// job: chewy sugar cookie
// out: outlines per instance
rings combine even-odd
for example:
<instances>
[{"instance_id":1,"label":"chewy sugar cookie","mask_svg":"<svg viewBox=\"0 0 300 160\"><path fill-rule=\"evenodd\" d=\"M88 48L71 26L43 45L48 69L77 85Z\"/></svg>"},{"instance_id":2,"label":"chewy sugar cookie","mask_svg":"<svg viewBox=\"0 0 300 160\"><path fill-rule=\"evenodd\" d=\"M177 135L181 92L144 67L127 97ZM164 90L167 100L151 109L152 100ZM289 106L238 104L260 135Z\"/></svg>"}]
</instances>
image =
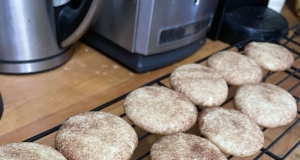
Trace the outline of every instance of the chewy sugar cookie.
<instances>
[{"instance_id":1,"label":"chewy sugar cookie","mask_svg":"<svg viewBox=\"0 0 300 160\"><path fill-rule=\"evenodd\" d=\"M202 110L198 119L198 123L201 135L203 135L212 142L222 151L231 155L239 157L244 157L253 155L260 151L263 146L264 138L263 134L258 125L247 116L239 111L233 109L229 109L218 107L212 107L210 108L206 108Z\"/></svg>"},{"instance_id":2,"label":"chewy sugar cookie","mask_svg":"<svg viewBox=\"0 0 300 160\"><path fill-rule=\"evenodd\" d=\"M210 57L207 62L207 66L213 69L223 76L223 77L229 85L239 86L247 84L256 83L260 82L263 76L263 74L262 70L258 64L255 61L248 57L235 52L229 51L222 51L220 52L215 54Z\"/></svg>"},{"instance_id":3,"label":"chewy sugar cookie","mask_svg":"<svg viewBox=\"0 0 300 160\"><path fill-rule=\"evenodd\" d=\"M0 160L44 160L48 159L55 160L67 160L62 154L53 148L53 147L35 143L31 142L20 142L18 143L13 143L0 146Z\"/></svg>"},{"instance_id":4,"label":"chewy sugar cookie","mask_svg":"<svg viewBox=\"0 0 300 160\"><path fill-rule=\"evenodd\" d=\"M186 97L179 93L165 87L157 86L148 86L140 88L133 91L125 98L124 105L124 109L127 116L135 125L151 133L162 134L164 135L187 131L189 129L196 123L198 113L196 107Z\"/></svg>"},{"instance_id":5,"label":"chewy sugar cookie","mask_svg":"<svg viewBox=\"0 0 300 160\"><path fill-rule=\"evenodd\" d=\"M247 44L244 49L245 55L253 59L254 60L264 69L272 71L283 71L291 67L294 62L294 58L292 53L289 50L282 46L273 43L263 42L252 42L248 44Z\"/></svg>"},{"instance_id":6,"label":"chewy sugar cookie","mask_svg":"<svg viewBox=\"0 0 300 160\"><path fill-rule=\"evenodd\" d=\"M234 102L235 108L246 114L256 122L260 126L269 128L273 128L286 125L292 122L295 118L297 114L297 105L295 100L291 94L285 90L279 87L272 84L264 83L259 83L253 84L243 86L238 89L236 94L234 98Z\"/></svg>"},{"instance_id":7,"label":"chewy sugar cookie","mask_svg":"<svg viewBox=\"0 0 300 160\"><path fill-rule=\"evenodd\" d=\"M174 159L178 160L182 159L187 160L227 160L227 159L221 151L212 143L208 140L195 135L183 133L179 133L171 135L165 136L161 138L156 142L155 142L151 148L150 155L152 160L169 160Z\"/></svg>"},{"instance_id":8,"label":"chewy sugar cookie","mask_svg":"<svg viewBox=\"0 0 300 160\"><path fill-rule=\"evenodd\" d=\"M188 64L179 67L173 71L170 77L170 82L172 89L183 94L192 102L197 105L204 107L218 106L222 104L226 100L228 93L228 87L226 82L223 77L210 68L199 64Z\"/></svg>"},{"instance_id":9,"label":"chewy sugar cookie","mask_svg":"<svg viewBox=\"0 0 300 160\"><path fill-rule=\"evenodd\" d=\"M73 116L63 123L56 135L55 140L55 145L58 150L69 160L86 159L130 159L138 143L138 139L137 135L135 131L126 121L119 117L115 115L103 112L85 112Z\"/></svg>"}]
</instances>

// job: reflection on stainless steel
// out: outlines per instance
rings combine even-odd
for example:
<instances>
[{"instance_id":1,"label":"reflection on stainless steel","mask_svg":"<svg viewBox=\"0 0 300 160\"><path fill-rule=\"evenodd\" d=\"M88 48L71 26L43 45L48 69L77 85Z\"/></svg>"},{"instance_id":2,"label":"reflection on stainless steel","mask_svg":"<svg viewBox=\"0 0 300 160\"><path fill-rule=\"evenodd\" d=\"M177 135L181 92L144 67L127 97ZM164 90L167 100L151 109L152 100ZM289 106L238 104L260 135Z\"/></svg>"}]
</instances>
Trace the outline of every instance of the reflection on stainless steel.
<instances>
[{"instance_id":1,"label":"reflection on stainless steel","mask_svg":"<svg viewBox=\"0 0 300 160\"><path fill-rule=\"evenodd\" d=\"M0 0L0 61L27 61L41 59L53 56L66 50L61 48L57 45L55 22L53 6L51 1L39 0Z\"/></svg>"},{"instance_id":2,"label":"reflection on stainless steel","mask_svg":"<svg viewBox=\"0 0 300 160\"><path fill-rule=\"evenodd\" d=\"M58 66L68 61L72 56L74 52L74 51L73 47L66 49L65 51L52 57L49 57L49 59L42 60L36 61L24 61L20 63L6 62L4 62L0 63L0 73L4 72L7 73L13 74L26 73L34 73L49 70L47 69L52 69L53 67Z\"/></svg>"},{"instance_id":3,"label":"reflection on stainless steel","mask_svg":"<svg viewBox=\"0 0 300 160\"><path fill-rule=\"evenodd\" d=\"M99 11L96 18L96 22L93 26L94 31L98 31L104 36L112 40L124 48L128 50L133 50L134 44L134 33L136 21L137 10L137 6L139 1L135 0L101 0L102 2ZM153 0L148 0L151 1Z\"/></svg>"},{"instance_id":4,"label":"reflection on stainless steel","mask_svg":"<svg viewBox=\"0 0 300 160\"><path fill-rule=\"evenodd\" d=\"M69 2L71 0L52 0L52 3L54 7L60 6L65 4Z\"/></svg>"}]
</instances>

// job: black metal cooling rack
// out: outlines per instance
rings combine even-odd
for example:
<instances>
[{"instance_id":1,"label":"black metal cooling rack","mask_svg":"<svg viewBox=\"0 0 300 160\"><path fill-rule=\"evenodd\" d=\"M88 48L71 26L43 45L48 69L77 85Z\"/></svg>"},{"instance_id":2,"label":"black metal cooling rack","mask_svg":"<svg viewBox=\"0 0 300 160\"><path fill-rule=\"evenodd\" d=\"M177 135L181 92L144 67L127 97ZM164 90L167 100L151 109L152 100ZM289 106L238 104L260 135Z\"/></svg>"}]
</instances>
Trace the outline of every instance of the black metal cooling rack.
<instances>
[{"instance_id":1,"label":"black metal cooling rack","mask_svg":"<svg viewBox=\"0 0 300 160\"><path fill-rule=\"evenodd\" d=\"M280 157L280 156L274 153L269 150L280 140L292 130L295 126L299 125L300 119L299 117L300 113L299 109L300 95L294 95L290 92L292 92L297 89L300 89L300 67L299 63L298 66L293 66L288 70L284 71L287 75L275 84L280 85L284 82L291 77L296 78L298 81L294 86L286 90L289 92L293 95L297 103L298 109L298 115L296 121L293 123L280 135L265 148L262 148L260 153L254 158L255 160L260 159L263 155L267 155L272 158L276 160L282 160L288 157L300 144L300 140L297 142L295 142L295 145L286 151L284 155ZM279 42L272 39L268 40L270 42L276 43L285 47L291 51L295 56L295 61L300 60L300 24L295 26L282 33L290 33L289 36L282 36L282 38ZM24 141L25 142L33 142L42 138L48 135L57 131L61 125L52 128L48 130L34 136ZM91 110L92 111L101 111L101 110L125 99L125 98L129 92L116 98ZM171 73L169 73L152 81L142 86L158 85L168 87L161 81L168 79ZM242 52L245 45L249 43L252 40L246 40L241 42L223 49L220 51L228 50L236 48L240 52ZM271 76L278 72L269 72L263 77L262 82L266 82ZM150 150L136 159L141 160L150 155ZM139 142L151 135L149 132L139 137ZM206 61L214 53L209 56L199 60L194 63L202 63ZM231 97L224 102L221 106L223 106L232 101L233 97ZM299 48L297 49L288 46L291 44ZM125 113L119 116L122 118L125 117ZM268 128L263 128L262 131L265 132ZM201 108L197 107L199 112L201 112ZM233 156L229 156L228 159L234 158ZM132 127L136 127L134 124Z\"/></svg>"}]
</instances>

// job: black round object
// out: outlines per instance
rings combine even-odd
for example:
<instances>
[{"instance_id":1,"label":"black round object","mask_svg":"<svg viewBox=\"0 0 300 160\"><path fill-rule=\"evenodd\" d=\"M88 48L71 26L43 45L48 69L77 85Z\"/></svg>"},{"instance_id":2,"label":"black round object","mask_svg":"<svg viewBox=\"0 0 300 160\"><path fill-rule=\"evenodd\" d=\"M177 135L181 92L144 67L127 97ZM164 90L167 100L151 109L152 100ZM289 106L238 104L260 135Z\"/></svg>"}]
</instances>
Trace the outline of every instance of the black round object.
<instances>
[{"instance_id":1,"label":"black round object","mask_svg":"<svg viewBox=\"0 0 300 160\"><path fill-rule=\"evenodd\" d=\"M265 41L271 39L279 39L282 34L284 30L288 29L288 24L286 20L283 16L269 8L265 7L242 7L233 10L230 12L226 13L226 17L222 27L220 38L222 40L232 44L239 42L246 39L252 39L258 41Z\"/></svg>"}]
</instances>

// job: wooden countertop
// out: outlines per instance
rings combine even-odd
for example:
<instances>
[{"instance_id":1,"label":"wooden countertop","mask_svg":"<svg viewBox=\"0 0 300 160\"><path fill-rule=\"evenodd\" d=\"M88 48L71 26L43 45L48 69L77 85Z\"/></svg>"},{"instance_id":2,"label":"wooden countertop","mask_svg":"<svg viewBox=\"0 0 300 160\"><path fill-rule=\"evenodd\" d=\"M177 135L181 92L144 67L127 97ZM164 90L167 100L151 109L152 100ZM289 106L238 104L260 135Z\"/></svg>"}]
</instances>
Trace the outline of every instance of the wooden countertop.
<instances>
[{"instance_id":1,"label":"wooden countertop","mask_svg":"<svg viewBox=\"0 0 300 160\"><path fill-rule=\"evenodd\" d=\"M218 41L207 40L206 45L200 49L193 55L173 65L160 69L154 71L141 74L136 74L128 70L119 64L80 42L76 43L75 48L76 52L70 61L57 69L42 73L27 75L0 75L0 88L4 101L5 107L4 114L0 123L0 145L15 142L20 142L37 134L62 123L69 117L80 112L88 111L115 98L157 78L173 71L177 66L195 61L202 58L229 45ZM300 22L292 13L290 9L285 6L282 13L288 20L290 26L294 26ZM122 104L118 103L105 109L104 111L120 115L123 111ZM53 146L53 134L37 142L47 144ZM299 139L299 134L297 135L289 135L289 139L287 139L287 144L292 142L290 138ZM294 156L300 156L300 148L298 147ZM270 139L276 135L270 132ZM139 146L138 152L141 151L143 146ZM276 146L274 147L281 148L287 146Z\"/></svg>"}]
</instances>

